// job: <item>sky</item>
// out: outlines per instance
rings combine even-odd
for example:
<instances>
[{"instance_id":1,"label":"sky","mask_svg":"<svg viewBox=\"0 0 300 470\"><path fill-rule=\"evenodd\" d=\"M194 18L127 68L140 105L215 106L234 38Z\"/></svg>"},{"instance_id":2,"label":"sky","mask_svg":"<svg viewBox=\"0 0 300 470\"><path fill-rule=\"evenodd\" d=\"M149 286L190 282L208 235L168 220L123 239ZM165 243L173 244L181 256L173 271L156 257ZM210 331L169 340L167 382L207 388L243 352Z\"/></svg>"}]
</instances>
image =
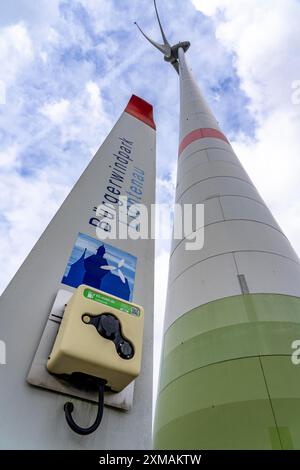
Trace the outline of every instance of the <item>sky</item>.
<instances>
[{"instance_id":1,"label":"sky","mask_svg":"<svg viewBox=\"0 0 300 470\"><path fill-rule=\"evenodd\" d=\"M134 24L136 20L154 39L161 40L151 0L12 0L0 4L0 259L1 266L0 291L5 288L122 112L132 93L137 94L153 104L157 130L157 203L170 203L174 202L179 121L178 78L173 68L163 61L160 53L143 40ZM192 41L188 59L205 96L245 168L296 250L300 253L300 35L300 0L156 0L167 35L171 43L186 40ZM156 248L155 313L155 348L157 365L161 341L169 254L169 242L158 241Z\"/></svg>"}]
</instances>

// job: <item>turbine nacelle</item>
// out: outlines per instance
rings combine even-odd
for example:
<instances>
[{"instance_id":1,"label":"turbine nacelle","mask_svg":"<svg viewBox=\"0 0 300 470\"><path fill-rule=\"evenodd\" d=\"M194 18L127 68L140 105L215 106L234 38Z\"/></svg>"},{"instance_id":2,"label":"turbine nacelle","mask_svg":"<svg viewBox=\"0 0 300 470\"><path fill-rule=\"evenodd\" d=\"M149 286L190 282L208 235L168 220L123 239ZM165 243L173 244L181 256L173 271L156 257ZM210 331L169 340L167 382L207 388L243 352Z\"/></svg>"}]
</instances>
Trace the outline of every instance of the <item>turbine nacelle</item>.
<instances>
[{"instance_id":1,"label":"turbine nacelle","mask_svg":"<svg viewBox=\"0 0 300 470\"><path fill-rule=\"evenodd\" d=\"M178 49L181 48L186 52L190 46L190 42L187 41L178 43L173 46L171 46L167 39L161 24L156 4L156 0L154 0L154 4L157 18L162 36L163 40L163 44L160 44L148 37L142 30L139 25L135 22L138 28L145 38L155 47L164 54L164 60L172 64L178 74L179 71Z\"/></svg>"}]
</instances>

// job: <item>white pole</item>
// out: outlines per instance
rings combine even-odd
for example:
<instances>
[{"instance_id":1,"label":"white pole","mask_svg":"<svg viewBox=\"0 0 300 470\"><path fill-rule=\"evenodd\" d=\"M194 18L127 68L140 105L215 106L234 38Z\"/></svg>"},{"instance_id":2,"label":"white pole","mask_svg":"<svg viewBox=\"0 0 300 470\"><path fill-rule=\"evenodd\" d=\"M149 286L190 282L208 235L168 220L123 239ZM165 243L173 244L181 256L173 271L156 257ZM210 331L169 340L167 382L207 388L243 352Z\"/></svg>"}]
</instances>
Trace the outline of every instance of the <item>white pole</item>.
<instances>
[{"instance_id":1,"label":"white pole","mask_svg":"<svg viewBox=\"0 0 300 470\"><path fill-rule=\"evenodd\" d=\"M0 365L1 396L0 407L0 448L5 449L144 449L151 448L152 392L153 295L154 263L154 240L108 240L115 257L116 249L125 253L125 263L120 263L129 283L134 302L143 306L145 310L145 326L142 371L135 384L133 406L130 412L122 412L110 407L105 407L102 423L98 431L88 436L79 436L69 429L65 420L63 405L67 400L66 396L28 385L26 377L42 334L52 305L59 289L66 289L74 293L74 278L81 274L77 265L76 276L71 279L65 271L75 244L75 257L71 263L87 255L99 241L96 235L97 216L93 208L107 200L114 201L119 186L120 196L125 196L134 191L139 194L140 201L149 208L155 201L155 126L150 105L137 97L132 97L125 111L53 219L3 294L0 301L0 335L6 346L6 365ZM75 399L75 420L83 427L94 422L97 407L85 401ZM135 278L134 271L126 271L126 259L136 260ZM135 182L137 171L140 176L138 189ZM110 274L116 282L121 282L118 276Z\"/></svg>"}]
</instances>

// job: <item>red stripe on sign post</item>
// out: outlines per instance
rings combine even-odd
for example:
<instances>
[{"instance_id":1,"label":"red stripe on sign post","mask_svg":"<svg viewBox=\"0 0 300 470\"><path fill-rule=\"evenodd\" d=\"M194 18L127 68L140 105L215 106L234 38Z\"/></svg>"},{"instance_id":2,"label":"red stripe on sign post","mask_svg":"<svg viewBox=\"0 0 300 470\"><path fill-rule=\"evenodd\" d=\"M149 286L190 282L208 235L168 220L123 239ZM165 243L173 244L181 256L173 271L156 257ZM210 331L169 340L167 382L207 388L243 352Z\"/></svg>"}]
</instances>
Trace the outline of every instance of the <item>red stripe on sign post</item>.
<instances>
[{"instance_id":1,"label":"red stripe on sign post","mask_svg":"<svg viewBox=\"0 0 300 470\"><path fill-rule=\"evenodd\" d=\"M148 125L154 129L156 129L156 127L153 116L153 106L141 98L133 94L125 110L125 112L133 116Z\"/></svg>"},{"instance_id":2,"label":"red stripe on sign post","mask_svg":"<svg viewBox=\"0 0 300 470\"><path fill-rule=\"evenodd\" d=\"M222 140L229 144L229 142L225 135L220 131L216 129L210 128L201 128L193 131L186 136L182 141L179 147L179 155L184 151L186 147L195 141L200 139L207 138L213 138Z\"/></svg>"}]
</instances>

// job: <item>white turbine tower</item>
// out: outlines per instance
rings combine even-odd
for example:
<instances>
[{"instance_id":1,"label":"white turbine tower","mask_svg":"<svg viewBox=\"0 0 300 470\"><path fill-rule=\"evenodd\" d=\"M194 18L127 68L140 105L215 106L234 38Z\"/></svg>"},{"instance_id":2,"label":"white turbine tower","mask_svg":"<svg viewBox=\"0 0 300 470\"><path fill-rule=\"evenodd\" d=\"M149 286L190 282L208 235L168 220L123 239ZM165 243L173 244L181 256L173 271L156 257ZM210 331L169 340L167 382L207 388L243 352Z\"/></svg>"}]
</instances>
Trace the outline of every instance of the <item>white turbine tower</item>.
<instances>
[{"instance_id":1,"label":"white turbine tower","mask_svg":"<svg viewBox=\"0 0 300 470\"><path fill-rule=\"evenodd\" d=\"M300 368L292 364L291 357L293 340L300 338L300 268L299 259L237 158L234 151L201 93L186 60L185 53L189 46L188 42L170 46L159 22L165 44L161 45L147 38L179 72L180 88L180 131L176 199L177 204L205 204L205 241L203 249L196 251L185 251L185 241L174 240L170 257L168 289L165 319L165 330L155 422L154 441L156 448L182 449L279 449L300 448Z\"/></svg>"}]
</instances>

